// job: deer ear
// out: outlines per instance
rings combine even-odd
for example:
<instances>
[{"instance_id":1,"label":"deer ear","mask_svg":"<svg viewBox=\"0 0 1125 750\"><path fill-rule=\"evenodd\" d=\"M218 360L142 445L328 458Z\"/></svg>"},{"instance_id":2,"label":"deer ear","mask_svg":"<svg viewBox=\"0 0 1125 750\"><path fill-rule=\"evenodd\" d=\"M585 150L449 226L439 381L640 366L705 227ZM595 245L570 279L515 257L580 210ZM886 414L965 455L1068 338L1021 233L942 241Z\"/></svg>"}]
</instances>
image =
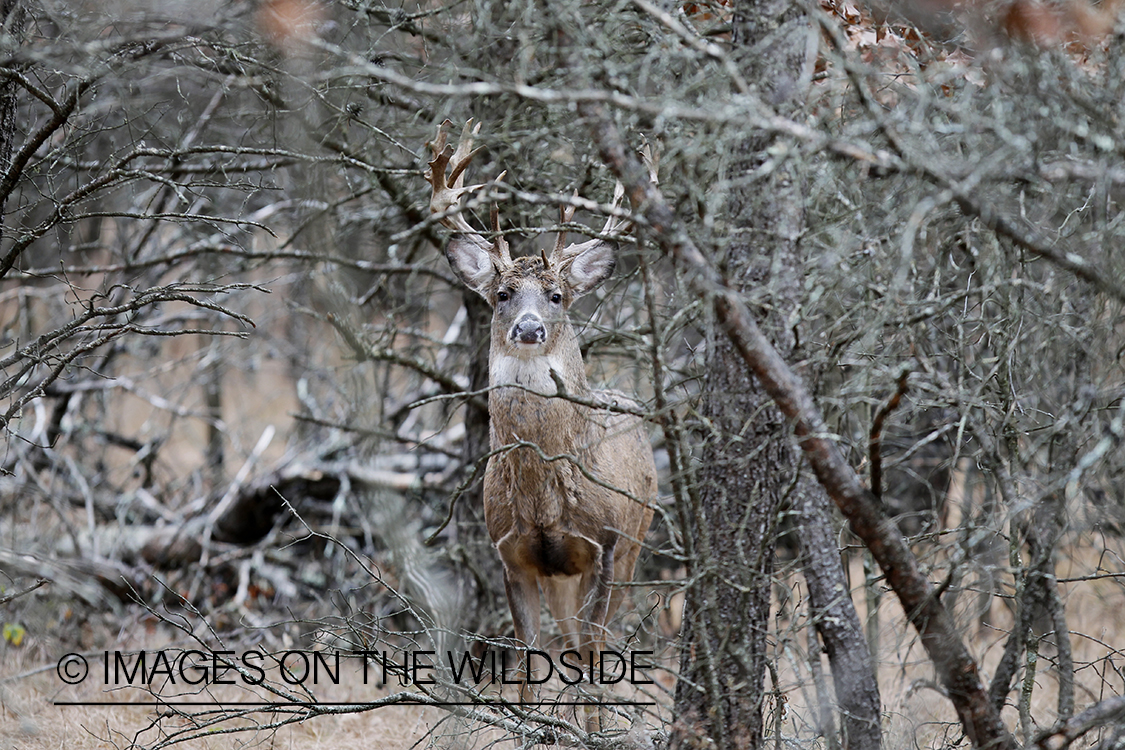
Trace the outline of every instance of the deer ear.
<instances>
[{"instance_id":1,"label":"deer ear","mask_svg":"<svg viewBox=\"0 0 1125 750\"><path fill-rule=\"evenodd\" d=\"M488 248L471 239L460 237L454 237L448 243L445 250L447 259L458 278L468 287L488 300L491 288L497 279L497 271Z\"/></svg>"},{"instance_id":2,"label":"deer ear","mask_svg":"<svg viewBox=\"0 0 1125 750\"><path fill-rule=\"evenodd\" d=\"M564 251L560 270L575 299L588 293L609 278L613 273L616 263L616 248L614 244L600 240L594 240L589 242L571 246Z\"/></svg>"}]
</instances>

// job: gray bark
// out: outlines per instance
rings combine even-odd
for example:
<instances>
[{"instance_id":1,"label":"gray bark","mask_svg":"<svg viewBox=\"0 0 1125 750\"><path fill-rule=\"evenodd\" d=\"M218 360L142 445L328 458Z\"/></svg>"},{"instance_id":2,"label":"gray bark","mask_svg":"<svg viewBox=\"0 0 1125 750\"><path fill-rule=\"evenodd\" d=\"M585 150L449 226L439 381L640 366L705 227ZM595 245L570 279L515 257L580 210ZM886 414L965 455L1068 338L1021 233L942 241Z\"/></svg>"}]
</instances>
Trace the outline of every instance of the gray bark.
<instances>
[{"instance_id":1,"label":"gray bark","mask_svg":"<svg viewBox=\"0 0 1125 750\"><path fill-rule=\"evenodd\" d=\"M466 403L465 424L466 433L463 448L466 471L478 470L477 478L457 501L455 512L457 553L468 566L471 575L461 577L460 583L465 589L465 601L475 602L475 606L467 609L473 613L470 621L463 622L462 627L471 630L481 630L482 619L505 610L502 572L498 557L485 529L483 511L483 457L489 453L489 415L483 399ZM488 360L492 310L476 292L465 290L463 298L467 314L464 333L469 359L469 390L477 393L487 388L489 379Z\"/></svg>"},{"instance_id":2,"label":"gray bark","mask_svg":"<svg viewBox=\"0 0 1125 750\"><path fill-rule=\"evenodd\" d=\"M688 533L698 544L690 563L682 643L681 678L675 695L679 721L672 732L672 748L692 746L706 735L717 748L755 748L764 746L763 716L770 592L777 519L782 502L797 481L800 464L784 418L748 372L736 348L718 325L711 325L702 411L710 430L703 453L698 506L688 514ZM804 222L800 166L793 161L778 168L764 184L746 183L731 196L729 209L732 239L722 266L728 285L739 292L765 294L758 319L783 357L791 357L797 344L788 320L798 303L801 258L798 242ZM793 76L802 69L806 37L802 16L788 3L748 2L736 5L734 45L745 53L744 69L746 80L769 82L760 92L764 99L795 105L800 82ZM746 141L734 177L742 177L758 167L770 140L758 137ZM786 27L759 49L768 31Z\"/></svg>"},{"instance_id":3,"label":"gray bark","mask_svg":"<svg viewBox=\"0 0 1125 750\"><path fill-rule=\"evenodd\" d=\"M16 113L18 105L19 86L13 78L8 78L0 82L0 175L7 175L11 168L13 148L16 132ZM0 4L0 29L5 37L17 44L22 38L25 14L20 0L3 0ZM5 216L6 194L0 197L0 217ZM0 223L0 231L4 227Z\"/></svg>"},{"instance_id":4,"label":"gray bark","mask_svg":"<svg viewBox=\"0 0 1125 750\"><path fill-rule=\"evenodd\" d=\"M840 715L841 747L854 750L881 747L880 696L868 644L849 592L831 523L830 504L822 486L812 481L804 481L794 501L794 510L799 520L803 572L808 588L815 626L831 665L836 708Z\"/></svg>"}]
</instances>

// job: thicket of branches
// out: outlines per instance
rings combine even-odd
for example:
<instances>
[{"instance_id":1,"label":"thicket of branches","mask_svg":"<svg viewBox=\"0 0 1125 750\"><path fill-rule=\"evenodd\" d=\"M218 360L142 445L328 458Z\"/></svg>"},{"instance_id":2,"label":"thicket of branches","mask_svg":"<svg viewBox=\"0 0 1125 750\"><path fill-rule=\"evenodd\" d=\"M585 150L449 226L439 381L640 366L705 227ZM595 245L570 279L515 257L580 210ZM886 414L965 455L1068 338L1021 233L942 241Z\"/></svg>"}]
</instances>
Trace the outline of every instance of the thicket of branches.
<instances>
[{"instance_id":1,"label":"thicket of branches","mask_svg":"<svg viewBox=\"0 0 1125 750\"><path fill-rule=\"evenodd\" d=\"M780 309L793 344L788 365L812 391L829 436L899 528L977 666L992 704L1021 743L1115 747L1125 733L1120 717L1122 642L1113 620L1125 594L1122 327L1125 263L1120 256L1125 61L1113 52L1120 37L1016 39L1003 9L961 8L979 33L951 11L919 27L845 4L798 5L804 63L788 80L747 77L768 45L739 45L731 18L757 5L631 1L516 3L483 0L399 6L290 0L169 7L4 1L0 72L0 429L0 565L5 593L48 584L5 602L3 621L43 634L44 660L58 642L101 648L115 636L86 637L56 613L78 596L77 619L146 606L210 645L213 636L327 644L490 643L511 628L494 553L480 527L479 477L487 451L487 308L457 285L439 250L446 237L427 212L426 144L443 120L483 122L470 183L508 175L465 201L471 222L485 229L492 200L515 253L540 252L561 228L579 234L601 224L622 165L605 160L607 127L659 153L660 196L673 224L630 188L638 230L621 243L616 278L573 311L592 381L633 393L649 408L663 501L639 570L635 607L615 628L653 649L674 674L688 549L684 536L710 458L753 438L757 413L725 432L701 408L709 344L730 329L713 312L739 263L732 250L779 175L802 175L799 279L746 287L738 302L766 317ZM799 559L805 505L790 501L767 524L777 553L763 737L804 747L838 747L830 688ZM832 520L881 683L884 743L953 748L979 738L949 708L903 612L865 547L836 514ZM507 732L598 743L571 725L464 711L453 734L483 723ZM674 695L671 680L652 687L658 708L635 721L666 732ZM792 83L804 91L797 111L778 110ZM577 205L576 222L559 227L558 207ZM765 144L749 163L744 144Z\"/></svg>"}]
</instances>

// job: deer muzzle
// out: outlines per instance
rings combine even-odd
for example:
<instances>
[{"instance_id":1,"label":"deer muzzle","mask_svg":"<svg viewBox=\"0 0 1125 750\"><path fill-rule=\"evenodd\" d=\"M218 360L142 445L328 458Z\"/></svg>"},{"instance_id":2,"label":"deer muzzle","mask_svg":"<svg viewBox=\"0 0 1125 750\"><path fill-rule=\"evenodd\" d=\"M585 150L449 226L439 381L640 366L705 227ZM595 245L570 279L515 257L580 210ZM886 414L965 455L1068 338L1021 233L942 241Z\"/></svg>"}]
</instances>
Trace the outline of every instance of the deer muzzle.
<instances>
[{"instance_id":1,"label":"deer muzzle","mask_svg":"<svg viewBox=\"0 0 1125 750\"><path fill-rule=\"evenodd\" d=\"M546 339L546 330L542 320L537 315L526 314L515 322L510 331L510 340L518 344L531 345L536 345L544 343Z\"/></svg>"}]
</instances>

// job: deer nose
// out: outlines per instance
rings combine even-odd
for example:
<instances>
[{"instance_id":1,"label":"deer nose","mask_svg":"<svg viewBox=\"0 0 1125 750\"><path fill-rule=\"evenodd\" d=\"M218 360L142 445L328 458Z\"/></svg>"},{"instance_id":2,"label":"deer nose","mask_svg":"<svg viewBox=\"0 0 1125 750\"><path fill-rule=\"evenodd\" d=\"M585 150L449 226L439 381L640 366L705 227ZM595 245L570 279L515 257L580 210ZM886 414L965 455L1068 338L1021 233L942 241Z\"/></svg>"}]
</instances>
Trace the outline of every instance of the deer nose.
<instances>
[{"instance_id":1,"label":"deer nose","mask_svg":"<svg viewBox=\"0 0 1125 750\"><path fill-rule=\"evenodd\" d=\"M542 320L531 314L521 317L513 326L510 333L510 338L514 341L523 344L540 344L545 342L546 332Z\"/></svg>"}]
</instances>

